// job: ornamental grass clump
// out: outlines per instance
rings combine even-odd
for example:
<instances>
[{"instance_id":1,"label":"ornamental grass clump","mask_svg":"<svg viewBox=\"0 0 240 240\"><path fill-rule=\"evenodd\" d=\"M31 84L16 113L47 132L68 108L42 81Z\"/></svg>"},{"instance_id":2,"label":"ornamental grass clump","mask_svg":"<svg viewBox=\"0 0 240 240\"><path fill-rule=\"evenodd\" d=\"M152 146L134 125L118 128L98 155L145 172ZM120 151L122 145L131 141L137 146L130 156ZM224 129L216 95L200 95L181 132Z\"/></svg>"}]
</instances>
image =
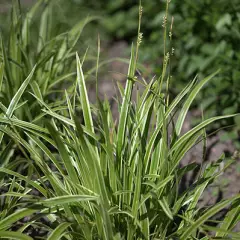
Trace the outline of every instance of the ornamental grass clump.
<instances>
[{"instance_id":1,"label":"ornamental grass clump","mask_svg":"<svg viewBox=\"0 0 240 240\"><path fill-rule=\"evenodd\" d=\"M38 64L33 68L27 78L14 93L8 105L1 104L0 131L6 145L1 145L1 195L0 236L9 239L117 239L182 239L239 239L240 235L232 230L238 221L240 194L219 202L212 206L206 206L199 208L198 204L203 192L233 160L226 160L223 154L216 162L201 166L195 182L188 188L180 191L180 183L185 174L199 167L195 162L181 167L180 162L188 151L197 143L206 139L205 128L215 121L233 116L218 116L205 120L182 135L183 124L192 102L201 89L217 72L199 81L194 80L185 87L175 99L171 100L168 94L170 83L169 63L170 57L166 48L161 75L152 79L149 83L139 75L136 77L138 52L142 37L139 24L137 44L132 46L125 88L119 86L120 96L117 101L120 115L115 120L108 99L98 100L96 104L91 104L88 97L84 71L84 59L76 55L76 66L77 72L76 81L62 95L57 107L54 106L54 100L47 96L43 97L42 89L31 87L42 71ZM33 122L22 118L18 111L26 111L36 116L35 108L41 109ZM220 221L215 220L214 216L226 208L230 209ZM34 106L30 104L26 105L25 95L34 99ZM4 81L6 80L7 65L3 64L2 73ZM144 91L137 91L137 83L144 86ZM132 92L136 90L136 101L132 97ZM167 14L166 16L165 37L167 29ZM96 77L99 63L97 58ZM140 18L143 11L140 6Z\"/></svg>"},{"instance_id":2,"label":"ornamental grass clump","mask_svg":"<svg viewBox=\"0 0 240 240\"><path fill-rule=\"evenodd\" d=\"M75 59L75 52L74 48L82 34L84 27L90 22L99 18L94 16L82 19L66 32L60 32L54 29L54 16L52 16L55 1L45 0L38 0L32 8L24 15L18 0L12 0L12 8L10 25L7 37L0 35L0 52L1 56L0 69L0 85L1 91L0 100L7 107L25 79L29 76L29 86L34 94L43 99L49 99L53 98L57 101L61 101L58 94L63 86L68 87L68 82L72 83L75 80L76 72L74 63ZM34 121L39 112L33 97L24 93L23 99L25 100L24 105L29 107L18 108L17 114L29 121ZM35 105L35 111L29 112L28 109L32 109ZM34 79L30 80L34 73ZM87 57L85 61L90 61ZM35 22L39 19L39 22Z\"/></svg>"}]
</instances>

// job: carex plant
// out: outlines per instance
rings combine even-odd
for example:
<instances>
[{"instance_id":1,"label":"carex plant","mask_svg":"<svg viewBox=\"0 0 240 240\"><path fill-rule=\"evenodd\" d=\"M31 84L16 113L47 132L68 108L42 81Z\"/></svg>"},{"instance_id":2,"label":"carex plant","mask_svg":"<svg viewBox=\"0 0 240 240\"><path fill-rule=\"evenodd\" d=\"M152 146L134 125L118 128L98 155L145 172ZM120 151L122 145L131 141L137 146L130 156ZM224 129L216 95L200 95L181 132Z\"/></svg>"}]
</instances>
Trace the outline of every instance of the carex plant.
<instances>
[{"instance_id":1,"label":"carex plant","mask_svg":"<svg viewBox=\"0 0 240 240\"><path fill-rule=\"evenodd\" d=\"M33 73L35 78L31 81L30 86L34 93L43 99L48 98L56 92L56 87L60 86L59 84L65 80L73 79L72 76L77 75L75 70L72 66L75 54L73 50L80 36L85 25L90 21L98 18L96 17L90 17L79 21L73 28L68 31L54 35L52 30L54 20L52 14L52 9L56 1L42 0L37 1L35 5L24 15L21 10L20 1L13 0L12 6L11 19L8 37L1 36L1 102L7 107L22 84L26 79L31 80ZM29 112L25 112L28 108L23 108L22 114L25 115L30 121L36 117ZM40 19L39 23L36 27L35 18ZM32 101L25 104L31 108ZM39 17L39 12L41 13Z\"/></svg>"},{"instance_id":2,"label":"carex plant","mask_svg":"<svg viewBox=\"0 0 240 240\"><path fill-rule=\"evenodd\" d=\"M195 182L188 188L183 191L179 190L181 180L186 173L200 166L194 163L181 167L180 163L186 153L199 141L205 142L206 135L205 128L215 121L233 116L218 116L205 120L187 132L182 133L183 124L192 102L201 89L217 72L199 81L195 79L184 88L175 99L171 100L168 94L170 83L170 73L169 69L171 57L169 47L165 48L161 75L152 79L148 82L140 75L136 76L138 61L138 53L142 37L140 26L142 15L141 4L139 10L139 25L137 42L132 47L125 87L119 86L120 95L117 99L119 114L116 122L108 99L98 100L96 104L91 104L88 97L84 71L85 55L81 58L76 53L76 81L62 94L57 108L47 90L56 80L52 75L48 76L47 88L41 86L41 76L49 73L38 62L29 66L30 75L21 83L16 82L18 88L11 96L10 103L1 103L2 115L0 119L1 138L5 139L6 145L1 145L1 161L6 163L0 168L1 189L0 237L11 239L122 239L239 239L240 235L233 230L239 219L239 195L221 201L212 206L199 207L198 203L206 187L218 177L224 169L230 165L233 160L226 160L223 155L213 163L201 166ZM4 85L1 91L2 95L6 94L5 90L9 88L7 74L9 65L16 70L10 73L23 74L17 61L3 56L4 62L1 73ZM164 18L164 42L166 42L170 27L167 12ZM25 99L27 92L35 100L31 103L42 111L37 112ZM214 216L228 207L228 211L222 219L217 221ZM56 66L66 73L64 55ZM29 118L23 118L24 114L19 114L20 110L39 120L31 122ZM99 53L96 65L96 79L99 65ZM145 87L143 91L138 90L139 83ZM66 48L58 48L57 56ZM131 95L136 92L135 101Z\"/></svg>"},{"instance_id":3,"label":"carex plant","mask_svg":"<svg viewBox=\"0 0 240 240\"><path fill-rule=\"evenodd\" d=\"M41 112L35 98L29 92L33 93L39 98L48 103L50 99L56 100L50 105L56 109L61 104L57 103L62 100L58 93L62 91L62 86L69 87L74 87L68 84L74 82L76 74L76 70L74 66L75 54L74 48L78 41L86 24L100 18L95 16L89 17L82 19L66 32L59 32L54 29L56 18L55 20L52 13L54 8L56 8L56 0L38 0L26 14L21 8L20 0L13 0L8 32L8 35L0 33L0 85L1 117L2 121L8 121L12 118L32 122L37 122L40 124L38 117ZM0 138L0 143L6 147L7 145L3 138L2 132ZM86 58L86 63L90 60Z\"/></svg>"}]
</instances>

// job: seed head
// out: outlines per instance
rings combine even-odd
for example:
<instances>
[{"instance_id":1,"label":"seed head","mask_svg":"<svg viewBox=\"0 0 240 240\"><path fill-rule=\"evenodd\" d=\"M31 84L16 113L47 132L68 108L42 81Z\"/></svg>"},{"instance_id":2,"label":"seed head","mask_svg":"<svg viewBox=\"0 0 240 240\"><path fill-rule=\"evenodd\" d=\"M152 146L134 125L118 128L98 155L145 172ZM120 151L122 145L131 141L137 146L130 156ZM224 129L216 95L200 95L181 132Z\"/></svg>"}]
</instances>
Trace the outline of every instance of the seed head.
<instances>
[{"instance_id":1,"label":"seed head","mask_svg":"<svg viewBox=\"0 0 240 240\"><path fill-rule=\"evenodd\" d=\"M140 45L142 41L143 35L144 34L140 32L138 36L137 44Z\"/></svg>"},{"instance_id":2,"label":"seed head","mask_svg":"<svg viewBox=\"0 0 240 240\"><path fill-rule=\"evenodd\" d=\"M240 152L239 151L235 151L233 154L232 158L236 160L236 159L240 158Z\"/></svg>"},{"instance_id":3,"label":"seed head","mask_svg":"<svg viewBox=\"0 0 240 240\"><path fill-rule=\"evenodd\" d=\"M170 55L168 51L167 54L165 56L164 61L164 65L166 65L167 64L170 57Z\"/></svg>"},{"instance_id":4,"label":"seed head","mask_svg":"<svg viewBox=\"0 0 240 240\"><path fill-rule=\"evenodd\" d=\"M143 11L143 7L141 5L139 8L139 15L142 16Z\"/></svg>"},{"instance_id":5,"label":"seed head","mask_svg":"<svg viewBox=\"0 0 240 240\"><path fill-rule=\"evenodd\" d=\"M163 18L162 27L165 28L167 23L167 18L164 14Z\"/></svg>"}]
</instances>

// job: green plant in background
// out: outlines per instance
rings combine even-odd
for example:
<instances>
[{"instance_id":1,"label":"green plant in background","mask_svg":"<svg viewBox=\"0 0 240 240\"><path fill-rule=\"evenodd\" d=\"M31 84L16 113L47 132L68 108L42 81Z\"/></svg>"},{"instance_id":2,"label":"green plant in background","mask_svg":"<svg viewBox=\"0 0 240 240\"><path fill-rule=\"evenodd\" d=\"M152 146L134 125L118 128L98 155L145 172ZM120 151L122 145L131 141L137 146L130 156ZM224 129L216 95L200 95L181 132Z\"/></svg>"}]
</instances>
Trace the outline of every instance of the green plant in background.
<instances>
[{"instance_id":1,"label":"green plant in background","mask_svg":"<svg viewBox=\"0 0 240 240\"><path fill-rule=\"evenodd\" d=\"M46 93L39 83L35 88L32 82L39 77L55 70L55 64L50 64L47 72L37 64L27 79L21 83L11 97L8 107L1 105L2 114L0 130L5 139L6 147L1 144L1 160L6 164L0 170L1 197L0 236L4 238L23 239L29 240L38 238L47 239L168 239L239 239L240 234L232 231L238 221L240 196L237 195L210 206L199 207L198 203L205 188L219 176L223 170L231 164L233 160L228 161L223 156L215 162L201 167L196 181L187 189L180 191L180 182L185 174L199 166L193 163L183 167L179 165L185 154L199 141L206 138L205 128L216 121L233 117L236 115L213 117L203 121L188 132L182 134L183 123L190 106L202 87L215 77L218 71L198 82L194 81L188 84L174 100L169 99L168 89L170 78L169 67L170 57L167 46L162 67L162 74L148 83L140 76L136 76L139 47L142 39L139 23L137 43L132 46L126 85L124 89L119 85L120 96L118 101L119 113L119 122L117 128L108 99L100 100L94 105L89 102L83 66L86 56L80 58L76 53L77 74L76 81L62 94L58 95L58 106L55 107L56 100ZM216 214L230 205L228 213L219 221L214 218ZM35 108L25 103L26 91L34 98ZM33 122L18 113L20 109L39 120ZM168 16L166 11L164 31L164 41L166 41ZM1 73L5 82L7 66L4 61ZM10 90L8 85L4 83L2 94ZM138 91L137 83L145 86L143 92ZM135 90L137 96L135 102L131 97ZM61 54L63 48L57 48L56 55ZM96 78L100 61L97 57ZM141 22L142 6L138 9ZM2 45L2 52L6 53L6 48ZM18 76L19 72L12 71Z\"/></svg>"},{"instance_id":2,"label":"green plant in background","mask_svg":"<svg viewBox=\"0 0 240 240\"><path fill-rule=\"evenodd\" d=\"M221 67L221 73L215 80L210 83L208 88L205 88L199 99L205 99L201 102L206 116L212 116L218 114L226 114L238 112L240 108L239 95L240 91L239 71L237 65L239 58L239 48L238 43L240 35L239 30L240 23L239 12L240 5L238 1L217 1L219 2L205 0L207 1L197 1L193 2L188 1L183 5L176 2L173 12L175 16L176 22L176 50L177 57L180 61L177 68L180 73L186 72L181 78L185 79L199 72L201 77L202 72L208 73ZM236 127L227 135L229 139L238 140L239 120L235 118L228 121L224 121L219 124L213 125L216 129L227 125L236 124ZM236 140L235 143L239 148L239 145Z\"/></svg>"}]
</instances>

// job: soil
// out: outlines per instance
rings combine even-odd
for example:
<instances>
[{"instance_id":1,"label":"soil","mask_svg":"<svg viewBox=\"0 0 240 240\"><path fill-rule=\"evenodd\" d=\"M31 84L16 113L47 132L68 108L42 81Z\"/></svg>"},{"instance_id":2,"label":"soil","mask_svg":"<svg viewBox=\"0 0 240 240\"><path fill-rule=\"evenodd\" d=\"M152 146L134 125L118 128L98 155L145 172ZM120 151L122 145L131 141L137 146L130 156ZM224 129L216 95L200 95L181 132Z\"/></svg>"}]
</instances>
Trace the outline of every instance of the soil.
<instances>
[{"instance_id":1,"label":"soil","mask_svg":"<svg viewBox=\"0 0 240 240\"><path fill-rule=\"evenodd\" d=\"M6 0L1 0L0 3L0 15L1 13L5 13L9 11L10 11L12 5L12 1ZM22 0L20 1L22 6L24 7L28 7L32 5L35 1L36 3L36 0Z\"/></svg>"}]
</instances>

